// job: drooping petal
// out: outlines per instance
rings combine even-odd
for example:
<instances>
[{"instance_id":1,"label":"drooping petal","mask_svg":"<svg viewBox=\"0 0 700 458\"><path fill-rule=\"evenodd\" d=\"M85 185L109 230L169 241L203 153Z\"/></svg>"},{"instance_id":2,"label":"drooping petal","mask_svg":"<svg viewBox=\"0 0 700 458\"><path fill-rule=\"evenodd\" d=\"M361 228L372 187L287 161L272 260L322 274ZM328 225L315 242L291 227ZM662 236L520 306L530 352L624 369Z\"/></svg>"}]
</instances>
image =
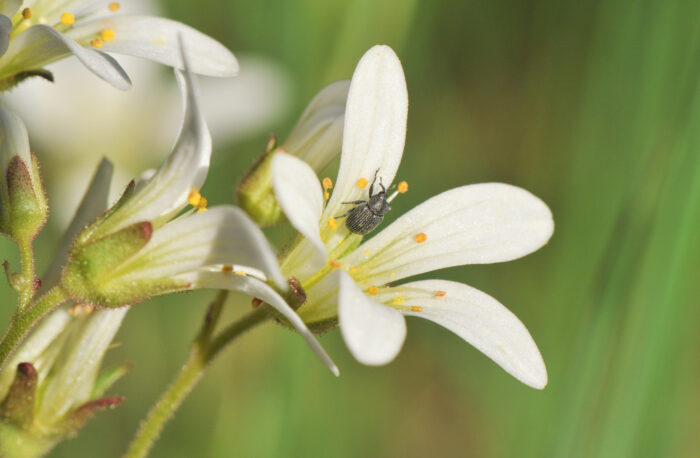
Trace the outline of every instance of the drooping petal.
<instances>
[{"instance_id":1,"label":"drooping petal","mask_svg":"<svg viewBox=\"0 0 700 458\"><path fill-rule=\"evenodd\" d=\"M118 281L127 283L131 280L167 278L210 265L233 264L251 267L264 273L267 278L271 278L280 288L286 288L286 282L278 266L275 252L261 231L242 210L232 206L217 206L205 212L181 217L163 226L154 232L149 242L138 254L119 266L110 276Z\"/></svg>"},{"instance_id":2,"label":"drooping petal","mask_svg":"<svg viewBox=\"0 0 700 458\"><path fill-rule=\"evenodd\" d=\"M61 355L61 360L56 362L47 382L37 418L49 424L62 416L72 408L89 400L94 382L101 365L104 355L114 336L118 330L125 315L129 311L128 306L117 309L107 310L98 310L88 317L81 321L76 320L71 323L76 329L74 334L70 336Z\"/></svg>"},{"instance_id":3,"label":"drooping petal","mask_svg":"<svg viewBox=\"0 0 700 458\"><path fill-rule=\"evenodd\" d=\"M249 276L245 277L230 273L206 271L197 272L197 278L193 280L193 284L203 287L219 289L226 289L240 291L260 299L273 307L285 317L306 341L312 350L331 371L338 377L339 370L301 319L276 291L262 281Z\"/></svg>"},{"instance_id":4,"label":"drooping petal","mask_svg":"<svg viewBox=\"0 0 700 458\"><path fill-rule=\"evenodd\" d=\"M538 249L549 240L554 228L551 212L545 203L527 191L511 185L496 183L488 183L460 187L442 193L426 201L400 217L388 227L361 246L345 259L348 264L356 267L358 272L356 278L375 284L381 284L418 274L457 265L491 263L512 260L526 255Z\"/></svg>"},{"instance_id":5,"label":"drooping petal","mask_svg":"<svg viewBox=\"0 0 700 458\"><path fill-rule=\"evenodd\" d=\"M343 133L344 118L350 82L349 80L342 80L330 84L323 88L312 100L306 108L295 126L283 143L281 148L308 163L316 173L320 172L340 152Z\"/></svg>"},{"instance_id":6,"label":"drooping petal","mask_svg":"<svg viewBox=\"0 0 700 458\"><path fill-rule=\"evenodd\" d=\"M406 84L401 64L393 50L386 46L375 46L366 52L358 64L351 82L346 108L341 159L337 183L324 215L324 219L345 213L341 210L340 202L367 199L369 188L376 171L385 186L389 186L394 178L402 156L405 141L408 101ZM364 186L358 186L359 179L363 179Z\"/></svg>"},{"instance_id":7,"label":"drooping petal","mask_svg":"<svg viewBox=\"0 0 700 458\"><path fill-rule=\"evenodd\" d=\"M339 308L338 315L342 335L350 351L359 362L369 365L382 365L391 362L398 354L403 344L406 334L406 327L405 320L401 313L394 309L374 301L364 294L349 275L342 271L338 271L340 276Z\"/></svg>"},{"instance_id":8,"label":"drooping petal","mask_svg":"<svg viewBox=\"0 0 700 458\"><path fill-rule=\"evenodd\" d=\"M311 242L316 249L316 260L322 264L326 259L325 247L321 239L319 228L319 222L323 209L323 194L319 182L313 169L302 160L282 152L276 152L272 160L272 178L275 195L278 202L292 226Z\"/></svg>"},{"instance_id":9,"label":"drooping petal","mask_svg":"<svg viewBox=\"0 0 700 458\"><path fill-rule=\"evenodd\" d=\"M472 287L456 282L441 280L427 280L409 283L381 291L377 297L383 303L397 308L405 314L430 320L450 330L475 347L520 381L534 388L543 389L547 383L547 371L537 346L523 323L511 312L494 298Z\"/></svg>"},{"instance_id":10,"label":"drooping petal","mask_svg":"<svg viewBox=\"0 0 700 458\"><path fill-rule=\"evenodd\" d=\"M117 15L79 23L66 34L77 39L92 36L98 36L104 30L114 31L114 38L102 43L102 50L141 57L180 69L184 69L177 37L181 36L185 45L191 71L198 74L223 77L235 76L240 68L233 54L221 44L212 38L180 22L158 17L134 15Z\"/></svg>"},{"instance_id":11,"label":"drooping petal","mask_svg":"<svg viewBox=\"0 0 700 458\"><path fill-rule=\"evenodd\" d=\"M24 31L11 41L6 53L0 59L0 66L3 70L3 76L8 76L21 71L41 68L50 63L72 54L76 56L88 69L118 89L125 90L131 88L131 82L127 74L115 59L103 52L92 49L85 48L67 36L46 25L37 24Z\"/></svg>"},{"instance_id":12,"label":"drooping petal","mask_svg":"<svg viewBox=\"0 0 700 458\"><path fill-rule=\"evenodd\" d=\"M100 162L79 206L76 210L75 214L59 243L53 259L42 279L44 285L53 285L57 281L63 266L67 261L70 248L75 237L85 226L103 213L107 207L109 191L114 167L109 160L103 158Z\"/></svg>"},{"instance_id":13,"label":"drooping petal","mask_svg":"<svg viewBox=\"0 0 700 458\"><path fill-rule=\"evenodd\" d=\"M10 19L4 14L0 14L0 58L6 52L9 46L10 40L9 35L12 29L12 23ZM0 8L4 7L6 5L0 5Z\"/></svg>"},{"instance_id":14,"label":"drooping petal","mask_svg":"<svg viewBox=\"0 0 700 458\"><path fill-rule=\"evenodd\" d=\"M140 221L151 221L168 218L186 205L190 191L199 189L204 182L208 171L212 147L210 134L198 104L198 95L192 74L188 71L182 72L175 70L183 101L183 119L178 138L171 153L153 176L141 185L131 198L116 212L110 218L110 223L102 230L115 230Z\"/></svg>"}]
</instances>

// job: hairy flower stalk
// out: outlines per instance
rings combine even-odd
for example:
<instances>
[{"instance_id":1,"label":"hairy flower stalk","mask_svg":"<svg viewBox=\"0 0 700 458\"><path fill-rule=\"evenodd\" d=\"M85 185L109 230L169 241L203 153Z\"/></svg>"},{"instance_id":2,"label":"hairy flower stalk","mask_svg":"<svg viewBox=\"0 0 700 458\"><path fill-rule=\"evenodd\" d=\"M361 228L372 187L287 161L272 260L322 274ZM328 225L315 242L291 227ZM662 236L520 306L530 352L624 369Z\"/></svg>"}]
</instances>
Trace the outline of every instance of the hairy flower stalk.
<instances>
[{"instance_id":1,"label":"hairy flower stalk","mask_svg":"<svg viewBox=\"0 0 700 458\"><path fill-rule=\"evenodd\" d=\"M464 186L447 191L424 202L366 241L358 230L351 232L343 219L354 206L366 205L368 197L393 181L402 156L406 127L408 98L401 64L392 50L385 46L376 46L368 51L359 63L352 80L346 109L341 161L337 183L329 200L327 194L334 184L327 178L320 184L313 170L304 162L290 155L278 154L271 164L275 194L289 222L304 236L280 263L285 276L296 278L306 295L306 300L296 311L312 329L325 330L339 322L343 337L351 353L362 363L373 365L387 364L399 353L406 335L405 316L415 316L430 320L452 331L479 349L523 383L541 389L547 384L547 373L538 349L524 325L495 299L469 286L445 280L426 280L397 284L401 279L450 266L508 261L535 251L548 241L553 231L552 217L547 205L527 191L506 184L492 183ZM387 205L399 193L407 191L408 185L403 181L386 201ZM376 218L382 213L367 213L367 218Z\"/></svg>"},{"instance_id":2,"label":"hairy flower stalk","mask_svg":"<svg viewBox=\"0 0 700 458\"><path fill-rule=\"evenodd\" d=\"M238 70L238 63L232 54L217 41L179 22L157 17L122 14L119 2L84 0L37 0L17 1L5 0L0 3L0 90L4 90L31 76L39 76L52 80L52 74L43 68L53 62L74 54L85 67L117 88L124 90L131 87L130 79L118 62L106 52L112 52L142 57L178 68L183 68L178 49L178 36L182 36L190 48L192 72L215 76L234 76Z\"/></svg>"}]
</instances>

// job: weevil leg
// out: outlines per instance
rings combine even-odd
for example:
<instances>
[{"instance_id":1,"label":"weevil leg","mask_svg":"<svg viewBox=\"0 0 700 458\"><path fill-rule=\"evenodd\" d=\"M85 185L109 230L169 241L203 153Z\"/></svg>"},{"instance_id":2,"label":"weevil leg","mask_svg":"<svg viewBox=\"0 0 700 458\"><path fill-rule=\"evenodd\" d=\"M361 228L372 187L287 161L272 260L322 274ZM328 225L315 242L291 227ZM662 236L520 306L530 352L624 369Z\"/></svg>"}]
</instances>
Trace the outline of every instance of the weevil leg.
<instances>
[{"instance_id":1,"label":"weevil leg","mask_svg":"<svg viewBox=\"0 0 700 458\"><path fill-rule=\"evenodd\" d=\"M386 190L382 182L382 178L380 176L379 178L379 184L382 189L382 191L385 195L386 194Z\"/></svg>"},{"instance_id":2,"label":"weevil leg","mask_svg":"<svg viewBox=\"0 0 700 458\"><path fill-rule=\"evenodd\" d=\"M341 218L345 217L351 213L354 209L355 208L351 209L344 213L343 215L337 216L334 218Z\"/></svg>"},{"instance_id":3,"label":"weevil leg","mask_svg":"<svg viewBox=\"0 0 700 458\"><path fill-rule=\"evenodd\" d=\"M375 172L375 174L371 185L369 194L370 198L373 196L374 196L374 186L376 182L379 169L378 168ZM381 177L380 179L380 185L381 183Z\"/></svg>"},{"instance_id":4,"label":"weevil leg","mask_svg":"<svg viewBox=\"0 0 700 458\"><path fill-rule=\"evenodd\" d=\"M356 204L354 205L360 204L367 203L367 201L361 200L356 200L358 201L342 202L340 203L343 204Z\"/></svg>"}]
</instances>

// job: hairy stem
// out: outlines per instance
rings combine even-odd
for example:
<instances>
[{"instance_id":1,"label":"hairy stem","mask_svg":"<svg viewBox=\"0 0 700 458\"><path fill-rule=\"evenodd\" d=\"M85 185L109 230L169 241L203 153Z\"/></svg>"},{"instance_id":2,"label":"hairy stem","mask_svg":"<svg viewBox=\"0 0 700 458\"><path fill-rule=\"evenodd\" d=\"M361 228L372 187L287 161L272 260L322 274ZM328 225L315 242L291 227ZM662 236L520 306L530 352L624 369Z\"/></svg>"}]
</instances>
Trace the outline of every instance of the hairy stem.
<instances>
[{"instance_id":1,"label":"hairy stem","mask_svg":"<svg viewBox=\"0 0 700 458\"><path fill-rule=\"evenodd\" d=\"M200 380L208 364L217 356L220 351L242 334L268 319L268 314L262 309L254 310L229 326L222 331L215 338L210 339L215 323L219 316L226 294L220 295L210 308L199 336L194 341L188 359L172 383L149 412L131 443L125 457L130 458L145 457L148 453L160 435L165 425L173 416L175 412Z\"/></svg>"},{"instance_id":2,"label":"hairy stem","mask_svg":"<svg viewBox=\"0 0 700 458\"><path fill-rule=\"evenodd\" d=\"M18 242L22 273L21 288L19 292L19 299L17 309L18 312L22 313L30 304L35 292L35 286L34 281L35 271L32 244L31 240Z\"/></svg>"},{"instance_id":3,"label":"hairy stem","mask_svg":"<svg viewBox=\"0 0 700 458\"><path fill-rule=\"evenodd\" d=\"M59 286L55 286L34 303L27 306L24 311L17 310L11 319L9 327L5 334L0 342L0 369L4 366L7 361L16 348L26 336L34 325L44 316L68 299L68 296L65 290Z\"/></svg>"}]
</instances>

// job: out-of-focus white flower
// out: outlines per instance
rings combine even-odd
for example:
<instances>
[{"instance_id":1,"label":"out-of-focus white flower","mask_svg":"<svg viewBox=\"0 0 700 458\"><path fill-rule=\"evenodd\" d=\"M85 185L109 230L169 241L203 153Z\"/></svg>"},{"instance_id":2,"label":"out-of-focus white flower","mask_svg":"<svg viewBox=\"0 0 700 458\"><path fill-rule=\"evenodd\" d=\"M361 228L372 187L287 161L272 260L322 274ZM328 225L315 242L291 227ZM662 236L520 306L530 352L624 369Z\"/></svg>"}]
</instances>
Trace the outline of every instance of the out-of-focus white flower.
<instances>
[{"instance_id":1,"label":"out-of-focus white flower","mask_svg":"<svg viewBox=\"0 0 700 458\"><path fill-rule=\"evenodd\" d=\"M73 54L91 71L119 89L131 88L131 80L118 62L105 52L112 52L142 57L181 69L183 65L178 50L178 35L188 42L192 72L215 76L234 76L238 70L238 64L234 56L223 46L215 40L181 23L160 17L124 14L120 14L121 5L117 2L89 0L4 0L0 4L0 47L0 87L9 88L30 74L40 74L44 66Z\"/></svg>"},{"instance_id":2,"label":"out-of-focus white flower","mask_svg":"<svg viewBox=\"0 0 700 458\"><path fill-rule=\"evenodd\" d=\"M176 83L162 75L155 64L140 59L124 57L121 62L135 81L135 87L129 92L116 91L69 61L58 62L50 66L55 76L54 84L38 79L29 80L6 94L4 98L23 119L32 135L32 144L40 156L52 205L51 224L66 225L70 216L69 209L74 208L100 156L110 157L115 163L115 183L126 183L146 167L151 167L163 159L162 152L168 151L177 132L180 113L179 100L172 95ZM241 56L242 69L236 78L200 78L200 104L216 147L262 132L285 113L289 105L289 79L284 70L270 60L254 56ZM66 110L46 110L46 106L71 108ZM120 187L115 185L111 197L116 199Z\"/></svg>"},{"instance_id":3,"label":"out-of-focus white flower","mask_svg":"<svg viewBox=\"0 0 700 458\"><path fill-rule=\"evenodd\" d=\"M324 329L339 321L343 337L352 354L362 363L376 365L388 363L399 353L406 335L405 315L424 318L444 326L475 346L519 380L535 388L543 388L547 382L546 369L536 345L524 325L498 301L468 285L442 280L418 281L392 286L401 279L450 266L508 261L533 252L547 242L553 231L552 213L543 202L523 189L500 183L479 184L455 188L432 198L400 217L392 224L364 243L360 234L351 232L340 217L349 210L348 201L360 206L366 205L368 191L387 203L398 193L388 197L379 193L380 183L388 187L396 174L404 147L408 99L402 67L394 52L386 46L376 46L368 51L359 63L352 80L347 104L340 169L335 189L324 209L324 194L313 170L304 162L290 155L277 154L271 164L276 196L289 221L304 237L282 262L282 273L299 281L306 294L306 301L296 311L310 327ZM373 207L365 206L367 218L380 218L384 214ZM330 180L324 179L323 189L331 189ZM406 192L407 184L402 182L397 192Z\"/></svg>"}]
</instances>

